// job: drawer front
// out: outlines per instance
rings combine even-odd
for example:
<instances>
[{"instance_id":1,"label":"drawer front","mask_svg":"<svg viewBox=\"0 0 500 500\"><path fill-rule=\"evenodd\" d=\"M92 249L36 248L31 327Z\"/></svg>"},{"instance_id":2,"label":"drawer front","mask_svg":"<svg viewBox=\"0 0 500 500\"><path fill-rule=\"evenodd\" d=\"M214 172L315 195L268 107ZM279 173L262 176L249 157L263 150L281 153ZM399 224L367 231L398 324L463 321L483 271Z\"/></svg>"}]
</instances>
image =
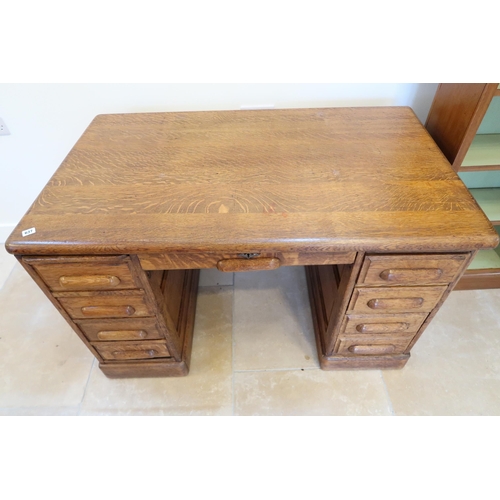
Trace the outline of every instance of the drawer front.
<instances>
[{"instance_id":1,"label":"drawer front","mask_svg":"<svg viewBox=\"0 0 500 500\"><path fill-rule=\"evenodd\" d=\"M141 286L134 278L130 268L130 258L97 258L84 258L80 261L73 258L57 259L53 258L41 259L25 259L32 265L43 280L52 291L112 290L141 288Z\"/></svg>"},{"instance_id":2,"label":"drawer front","mask_svg":"<svg viewBox=\"0 0 500 500\"><path fill-rule=\"evenodd\" d=\"M305 253L262 253L250 254L228 253L205 253L176 253L154 254L138 254L143 270L187 269L218 268L216 267L225 266L224 261L231 260L239 260L240 264L251 267L250 261L260 259L273 259L272 266L265 269L274 269L281 266L306 265L318 265L349 264L353 263L356 257L356 252L327 252Z\"/></svg>"},{"instance_id":3,"label":"drawer front","mask_svg":"<svg viewBox=\"0 0 500 500\"><path fill-rule=\"evenodd\" d=\"M354 290L348 310L360 314L388 314L418 312L416 313L430 312L436 305L447 288L446 286L440 286L438 287L415 287L373 288L359 288Z\"/></svg>"},{"instance_id":4,"label":"drawer front","mask_svg":"<svg viewBox=\"0 0 500 500\"><path fill-rule=\"evenodd\" d=\"M337 354L358 356L360 355L373 356L386 355L403 354L413 338L414 334L403 336L372 336L367 335L355 336L340 336L335 350Z\"/></svg>"},{"instance_id":5,"label":"drawer front","mask_svg":"<svg viewBox=\"0 0 500 500\"><path fill-rule=\"evenodd\" d=\"M399 335L412 334L416 333L429 314L425 313L410 314L388 315L347 315L347 319L344 331L345 335Z\"/></svg>"},{"instance_id":6,"label":"drawer front","mask_svg":"<svg viewBox=\"0 0 500 500\"><path fill-rule=\"evenodd\" d=\"M363 264L358 284L371 285L420 285L447 284L453 281L462 270L468 261L469 254L450 254L442 255L418 254L416 255L367 255Z\"/></svg>"},{"instance_id":7,"label":"drawer front","mask_svg":"<svg viewBox=\"0 0 500 500\"><path fill-rule=\"evenodd\" d=\"M85 335L91 342L110 341L130 341L164 339L158 328L155 319L151 318L130 319L112 319L90 320L77 320L78 325Z\"/></svg>"},{"instance_id":8,"label":"drawer front","mask_svg":"<svg viewBox=\"0 0 500 500\"><path fill-rule=\"evenodd\" d=\"M165 342L161 341L139 341L137 342L104 342L92 343L93 347L97 350L104 360L109 361L116 361L137 360L162 358L171 357Z\"/></svg>"},{"instance_id":9,"label":"drawer front","mask_svg":"<svg viewBox=\"0 0 500 500\"><path fill-rule=\"evenodd\" d=\"M136 317L151 316L155 314L150 310L144 299L144 296L139 291L132 294L96 295L89 293L69 297L66 293L64 297L59 296L58 300L71 317L75 319L94 318L105 318Z\"/></svg>"}]
</instances>

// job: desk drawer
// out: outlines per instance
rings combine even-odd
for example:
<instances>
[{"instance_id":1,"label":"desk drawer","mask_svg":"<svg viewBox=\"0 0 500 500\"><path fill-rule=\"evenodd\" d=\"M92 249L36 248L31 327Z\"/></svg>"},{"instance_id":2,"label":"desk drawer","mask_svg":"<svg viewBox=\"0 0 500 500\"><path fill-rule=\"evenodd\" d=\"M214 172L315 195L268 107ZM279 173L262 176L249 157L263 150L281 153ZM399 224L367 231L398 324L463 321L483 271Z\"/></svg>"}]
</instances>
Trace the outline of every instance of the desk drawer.
<instances>
[{"instance_id":1,"label":"desk drawer","mask_svg":"<svg viewBox=\"0 0 500 500\"><path fill-rule=\"evenodd\" d=\"M348 315L343 334L348 335L380 335L384 336L389 335L403 335L411 333L416 333L429 314L423 313L413 314L410 313L406 314L378 315Z\"/></svg>"},{"instance_id":2,"label":"desk drawer","mask_svg":"<svg viewBox=\"0 0 500 500\"><path fill-rule=\"evenodd\" d=\"M60 291L106 290L115 290L141 288L141 284L136 281L130 267L130 258L123 257L86 257L74 258L70 257L56 258L25 258L26 262L32 266L51 290L55 292Z\"/></svg>"},{"instance_id":3,"label":"desk drawer","mask_svg":"<svg viewBox=\"0 0 500 500\"><path fill-rule=\"evenodd\" d=\"M223 261L238 259L247 263L253 259L275 259L280 262L274 262L274 269L281 266L306 265L333 265L350 264L354 262L356 256L356 252L328 252L306 253L261 253L249 254L216 252L212 253L176 253L154 254L138 254L143 270L187 269L217 268L219 263ZM250 260L244 256L251 257Z\"/></svg>"},{"instance_id":4,"label":"desk drawer","mask_svg":"<svg viewBox=\"0 0 500 500\"><path fill-rule=\"evenodd\" d=\"M402 336L373 336L369 335L351 336L346 337L340 336L335 350L337 354L345 355L368 356L403 354L413 338L414 334Z\"/></svg>"},{"instance_id":5,"label":"desk drawer","mask_svg":"<svg viewBox=\"0 0 500 500\"><path fill-rule=\"evenodd\" d=\"M359 277L358 284L371 285L419 285L448 284L453 281L466 264L470 254L448 254L444 255L436 254L418 254L414 255L366 255Z\"/></svg>"},{"instance_id":6,"label":"desk drawer","mask_svg":"<svg viewBox=\"0 0 500 500\"><path fill-rule=\"evenodd\" d=\"M158 329L155 318L131 318L129 319L103 319L77 320L78 325L88 339L93 342L108 341L127 341L150 340L162 339L164 338Z\"/></svg>"},{"instance_id":7,"label":"desk drawer","mask_svg":"<svg viewBox=\"0 0 500 500\"><path fill-rule=\"evenodd\" d=\"M89 292L54 294L61 304L71 317L75 319L94 318L109 318L154 316L154 312L150 309L145 300L143 291L134 291L112 292Z\"/></svg>"},{"instance_id":8,"label":"desk drawer","mask_svg":"<svg viewBox=\"0 0 500 500\"><path fill-rule=\"evenodd\" d=\"M166 343L162 341L138 341L136 342L104 342L92 343L93 347L97 350L104 360L109 361L140 360L145 359L165 358L170 356Z\"/></svg>"},{"instance_id":9,"label":"desk drawer","mask_svg":"<svg viewBox=\"0 0 500 500\"><path fill-rule=\"evenodd\" d=\"M415 287L373 288L358 288L354 290L348 310L360 314L389 314L413 312L421 313L425 312L429 312L436 306L447 287L445 286L438 286L434 287Z\"/></svg>"}]
</instances>

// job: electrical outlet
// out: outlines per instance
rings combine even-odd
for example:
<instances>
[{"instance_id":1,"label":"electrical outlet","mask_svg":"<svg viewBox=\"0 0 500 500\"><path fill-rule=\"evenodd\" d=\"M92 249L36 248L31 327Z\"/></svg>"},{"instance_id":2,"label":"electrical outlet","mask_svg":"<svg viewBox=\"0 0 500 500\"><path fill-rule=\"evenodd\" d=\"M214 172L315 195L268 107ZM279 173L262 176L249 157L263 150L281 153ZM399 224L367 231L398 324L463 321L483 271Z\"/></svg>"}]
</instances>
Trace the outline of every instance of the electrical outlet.
<instances>
[{"instance_id":1,"label":"electrical outlet","mask_svg":"<svg viewBox=\"0 0 500 500\"><path fill-rule=\"evenodd\" d=\"M0 136L10 135L10 132L6 125L0 117Z\"/></svg>"}]
</instances>

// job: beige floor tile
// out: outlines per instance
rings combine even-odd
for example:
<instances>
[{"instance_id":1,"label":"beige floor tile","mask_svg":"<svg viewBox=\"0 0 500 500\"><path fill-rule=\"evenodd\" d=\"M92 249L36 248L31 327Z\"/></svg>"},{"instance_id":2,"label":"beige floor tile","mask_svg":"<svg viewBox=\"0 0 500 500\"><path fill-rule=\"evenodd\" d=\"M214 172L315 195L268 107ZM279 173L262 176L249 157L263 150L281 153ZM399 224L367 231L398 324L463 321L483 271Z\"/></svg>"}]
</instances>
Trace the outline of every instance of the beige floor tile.
<instances>
[{"instance_id":1,"label":"beige floor tile","mask_svg":"<svg viewBox=\"0 0 500 500\"><path fill-rule=\"evenodd\" d=\"M311 313L308 298L307 287L304 268L297 266L283 268L270 272L235 273L233 326L234 350L234 370L286 369L318 367Z\"/></svg>"},{"instance_id":2,"label":"beige floor tile","mask_svg":"<svg viewBox=\"0 0 500 500\"><path fill-rule=\"evenodd\" d=\"M0 320L0 408L39 407L65 407L77 405L81 402L94 358L59 313L20 265L16 264L9 278L0 292L1 315Z\"/></svg>"},{"instance_id":3,"label":"beige floor tile","mask_svg":"<svg viewBox=\"0 0 500 500\"><path fill-rule=\"evenodd\" d=\"M234 273L222 272L217 269L202 269L200 273L200 277L199 286L224 286L228 285L232 287L234 278Z\"/></svg>"},{"instance_id":4,"label":"beige floor tile","mask_svg":"<svg viewBox=\"0 0 500 500\"><path fill-rule=\"evenodd\" d=\"M15 257L7 252L5 248L4 243L0 243L0 290L10 274L16 263Z\"/></svg>"},{"instance_id":5,"label":"beige floor tile","mask_svg":"<svg viewBox=\"0 0 500 500\"><path fill-rule=\"evenodd\" d=\"M384 371L383 375L396 414L409 415L500 415L500 307L500 290L454 291L412 350L412 357L404 369L400 371Z\"/></svg>"},{"instance_id":6,"label":"beige floor tile","mask_svg":"<svg viewBox=\"0 0 500 500\"><path fill-rule=\"evenodd\" d=\"M380 371L336 372L327 372L317 369L306 369L308 370L244 372L234 373L235 414L240 415L391 415L391 410Z\"/></svg>"},{"instance_id":7,"label":"beige floor tile","mask_svg":"<svg viewBox=\"0 0 500 500\"><path fill-rule=\"evenodd\" d=\"M75 406L69 407L36 407L14 408L0 408L0 416L77 416L79 412L79 405Z\"/></svg>"},{"instance_id":8,"label":"beige floor tile","mask_svg":"<svg viewBox=\"0 0 500 500\"><path fill-rule=\"evenodd\" d=\"M198 298L193 345L191 368L188 377L172 378L129 379L107 379L97 367L97 363L92 372L82 407L82 414L105 415L127 414L132 415L232 415L232 381L231 358L232 302L233 289L229 287L200 288Z\"/></svg>"}]
</instances>

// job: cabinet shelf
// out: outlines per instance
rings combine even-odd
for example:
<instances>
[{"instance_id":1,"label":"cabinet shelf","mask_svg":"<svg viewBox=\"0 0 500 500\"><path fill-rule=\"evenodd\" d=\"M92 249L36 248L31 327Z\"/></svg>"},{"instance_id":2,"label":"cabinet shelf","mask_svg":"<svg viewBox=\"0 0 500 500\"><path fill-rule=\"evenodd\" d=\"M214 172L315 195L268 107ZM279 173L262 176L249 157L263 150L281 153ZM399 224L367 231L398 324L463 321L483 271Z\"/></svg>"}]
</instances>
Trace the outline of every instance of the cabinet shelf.
<instances>
[{"instance_id":1,"label":"cabinet shelf","mask_svg":"<svg viewBox=\"0 0 500 500\"><path fill-rule=\"evenodd\" d=\"M500 134L477 134L474 138L471 145L468 150L460 168L461 171L466 171L486 169L500 169Z\"/></svg>"},{"instance_id":2,"label":"cabinet shelf","mask_svg":"<svg viewBox=\"0 0 500 500\"><path fill-rule=\"evenodd\" d=\"M475 188L469 190L481 208L485 213L493 225L500 225L500 188Z\"/></svg>"},{"instance_id":3,"label":"cabinet shelf","mask_svg":"<svg viewBox=\"0 0 500 500\"><path fill-rule=\"evenodd\" d=\"M481 250L478 252L459 282L455 288L457 290L463 290L496 288L500 288L500 245L493 249ZM495 229L500 236L500 227L496 226Z\"/></svg>"},{"instance_id":4,"label":"cabinet shelf","mask_svg":"<svg viewBox=\"0 0 500 500\"><path fill-rule=\"evenodd\" d=\"M467 270L492 269L500 269L500 257L499 248L496 249L480 250L469 266Z\"/></svg>"}]
</instances>

